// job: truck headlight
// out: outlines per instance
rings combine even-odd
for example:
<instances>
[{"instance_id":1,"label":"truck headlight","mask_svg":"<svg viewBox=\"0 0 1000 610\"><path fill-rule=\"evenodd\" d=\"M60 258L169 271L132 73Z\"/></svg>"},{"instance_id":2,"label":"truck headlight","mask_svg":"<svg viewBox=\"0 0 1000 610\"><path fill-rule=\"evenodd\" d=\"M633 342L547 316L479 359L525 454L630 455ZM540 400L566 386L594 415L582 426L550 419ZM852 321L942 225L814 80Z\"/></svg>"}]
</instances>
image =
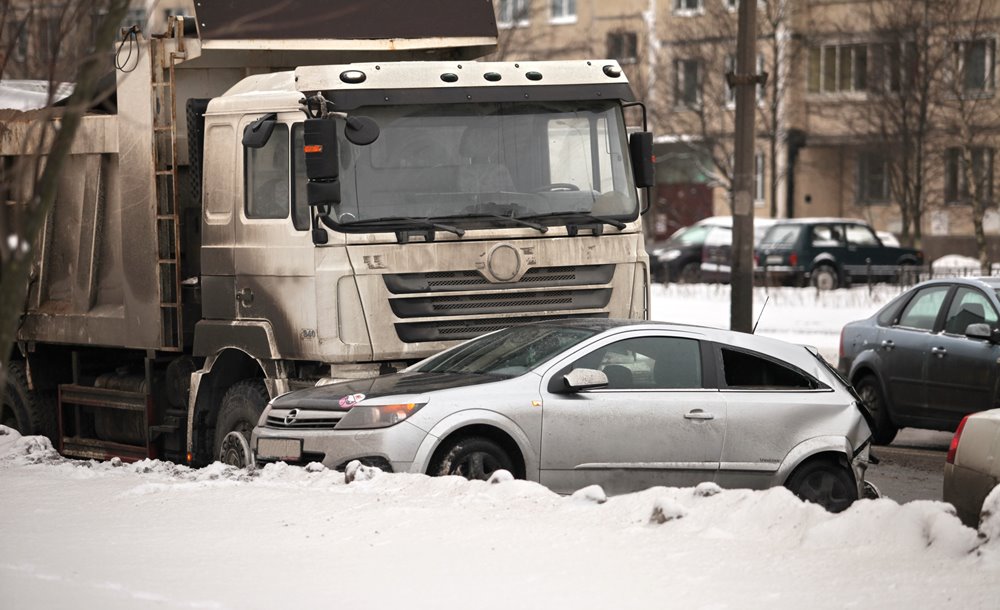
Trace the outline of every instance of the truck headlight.
<instances>
[{"instance_id":1,"label":"truck headlight","mask_svg":"<svg viewBox=\"0 0 1000 610\"><path fill-rule=\"evenodd\" d=\"M398 403L400 404L377 405L368 406L362 405L354 406L334 427L339 430L384 428L392 426L410 417L427 403Z\"/></svg>"}]
</instances>

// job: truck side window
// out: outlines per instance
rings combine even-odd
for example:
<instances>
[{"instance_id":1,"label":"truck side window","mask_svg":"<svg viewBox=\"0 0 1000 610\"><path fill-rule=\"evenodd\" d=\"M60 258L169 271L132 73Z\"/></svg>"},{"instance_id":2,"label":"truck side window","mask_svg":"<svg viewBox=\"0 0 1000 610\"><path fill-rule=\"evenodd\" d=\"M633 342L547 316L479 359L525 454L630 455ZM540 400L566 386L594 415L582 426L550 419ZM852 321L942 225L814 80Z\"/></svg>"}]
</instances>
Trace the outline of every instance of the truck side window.
<instances>
[{"instance_id":1,"label":"truck side window","mask_svg":"<svg viewBox=\"0 0 1000 610\"><path fill-rule=\"evenodd\" d=\"M278 123L266 145L258 149L245 149L245 210L247 218L262 219L278 219L287 218L289 214L289 174L290 162L288 129L287 125Z\"/></svg>"},{"instance_id":2,"label":"truck side window","mask_svg":"<svg viewBox=\"0 0 1000 610\"><path fill-rule=\"evenodd\" d=\"M291 157L293 182L292 199L292 221L296 230L304 231L310 228L311 217L307 199L306 186L308 181L306 172L304 146L304 127L302 122L294 124L292 128L292 153Z\"/></svg>"}]
</instances>

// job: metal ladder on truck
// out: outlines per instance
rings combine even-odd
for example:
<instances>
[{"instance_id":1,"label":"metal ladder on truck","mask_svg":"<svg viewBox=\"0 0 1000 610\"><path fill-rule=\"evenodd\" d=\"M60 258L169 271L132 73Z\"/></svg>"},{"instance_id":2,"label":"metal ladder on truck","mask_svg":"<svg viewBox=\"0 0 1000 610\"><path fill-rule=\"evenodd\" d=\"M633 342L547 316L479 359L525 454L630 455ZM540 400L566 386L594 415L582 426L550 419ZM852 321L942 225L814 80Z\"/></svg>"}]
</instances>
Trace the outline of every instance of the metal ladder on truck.
<instances>
[{"instance_id":1,"label":"metal ladder on truck","mask_svg":"<svg viewBox=\"0 0 1000 610\"><path fill-rule=\"evenodd\" d=\"M117 457L128 462L157 457L155 441L159 435L177 432L186 418L186 411L168 409L164 417L156 418L152 391L152 362L156 351L150 351L145 358L144 379L116 383L113 378L106 385L79 385L79 364L75 353L73 360L73 384L59 385L59 450L63 455L96 459ZM156 216L157 256L161 344L160 352L181 352L183 348L179 208L178 194L175 68L178 59L185 59L184 17L170 18L165 35L151 37L149 44L151 99L153 114L153 150ZM123 436L129 440L115 442L84 436L81 431L81 409L96 410L117 410L115 420L125 422ZM74 436L64 436L64 420L67 416L75 419ZM157 420L177 423L149 425Z\"/></svg>"}]
</instances>

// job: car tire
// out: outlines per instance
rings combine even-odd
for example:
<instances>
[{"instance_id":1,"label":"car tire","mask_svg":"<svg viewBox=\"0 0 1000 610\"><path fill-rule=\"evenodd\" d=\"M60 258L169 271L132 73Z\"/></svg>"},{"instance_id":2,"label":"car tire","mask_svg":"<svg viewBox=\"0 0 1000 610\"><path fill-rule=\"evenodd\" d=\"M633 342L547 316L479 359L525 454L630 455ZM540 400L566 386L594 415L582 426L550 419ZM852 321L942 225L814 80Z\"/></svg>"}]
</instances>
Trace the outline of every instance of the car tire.
<instances>
[{"instance_id":1,"label":"car tire","mask_svg":"<svg viewBox=\"0 0 1000 610\"><path fill-rule=\"evenodd\" d=\"M231 432L238 432L244 439L249 447L250 436L269 400L269 395L262 379L244 379L234 384L224 395L218 417L215 432L214 457L220 461L241 468L249 466L249 454L241 459L242 452L233 450L244 445L234 443L231 437L227 443L226 438Z\"/></svg>"},{"instance_id":2,"label":"car tire","mask_svg":"<svg viewBox=\"0 0 1000 610\"><path fill-rule=\"evenodd\" d=\"M834 290L838 288L840 283L838 274L835 268L829 265L820 265L813 269L811 273L811 282L814 287L819 290Z\"/></svg>"},{"instance_id":3,"label":"car tire","mask_svg":"<svg viewBox=\"0 0 1000 610\"><path fill-rule=\"evenodd\" d=\"M24 362L10 362L7 366L6 388L0 406L0 424L13 428L23 435L44 435L55 441L57 431L55 404L50 393L43 394L29 390Z\"/></svg>"},{"instance_id":4,"label":"car tire","mask_svg":"<svg viewBox=\"0 0 1000 610\"><path fill-rule=\"evenodd\" d=\"M676 280L679 283L686 283L684 284L697 283L700 281L701 274L700 263L696 262L687 262L681 269Z\"/></svg>"},{"instance_id":5,"label":"car tire","mask_svg":"<svg viewBox=\"0 0 1000 610\"><path fill-rule=\"evenodd\" d=\"M837 513L847 509L859 496L853 477L848 468L834 460L826 459L814 459L799 466L786 481L785 487L801 499L821 506L830 512Z\"/></svg>"},{"instance_id":6,"label":"car tire","mask_svg":"<svg viewBox=\"0 0 1000 610\"><path fill-rule=\"evenodd\" d=\"M855 385L855 389L872 416L876 427L872 432L873 443L879 445L888 445L893 441L898 431L897 427L893 424L880 386L876 378L871 375L864 375Z\"/></svg>"},{"instance_id":7,"label":"car tire","mask_svg":"<svg viewBox=\"0 0 1000 610\"><path fill-rule=\"evenodd\" d=\"M481 437L466 437L453 442L440 452L440 456L431 467L428 474L435 476L457 475L472 480L486 480L497 470L506 470L514 474L515 470L513 461L506 451L495 442L487 438Z\"/></svg>"}]
</instances>

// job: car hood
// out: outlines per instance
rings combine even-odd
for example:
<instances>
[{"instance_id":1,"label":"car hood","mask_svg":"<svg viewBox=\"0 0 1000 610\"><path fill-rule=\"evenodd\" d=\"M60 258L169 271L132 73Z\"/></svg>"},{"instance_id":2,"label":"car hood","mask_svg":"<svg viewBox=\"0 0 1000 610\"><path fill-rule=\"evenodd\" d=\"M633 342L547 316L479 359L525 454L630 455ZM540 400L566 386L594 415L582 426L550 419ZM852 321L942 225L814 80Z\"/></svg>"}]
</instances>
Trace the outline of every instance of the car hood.
<instances>
[{"instance_id":1,"label":"car hood","mask_svg":"<svg viewBox=\"0 0 1000 610\"><path fill-rule=\"evenodd\" d=\"M472 386L503 381L506 377L481 374L454 373L403 372L366 379L345 381L287 393L273 400L272 406L278 408L294 408L314 410L345 411L350 410L356 403L389 396L412 396L440 390Z\"/></svg>"}]
</instances>

